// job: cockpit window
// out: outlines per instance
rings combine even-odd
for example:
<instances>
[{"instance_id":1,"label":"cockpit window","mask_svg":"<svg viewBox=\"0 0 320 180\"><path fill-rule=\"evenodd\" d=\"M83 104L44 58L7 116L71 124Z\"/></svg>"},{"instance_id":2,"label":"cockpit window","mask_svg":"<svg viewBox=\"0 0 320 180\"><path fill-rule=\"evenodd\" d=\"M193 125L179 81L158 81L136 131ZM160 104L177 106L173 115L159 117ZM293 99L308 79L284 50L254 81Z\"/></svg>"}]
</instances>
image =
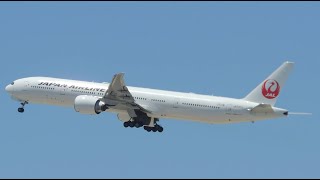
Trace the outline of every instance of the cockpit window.
<instances>
[{"instance_id":1,"label":"cockpit window","mask_svg":"<svg viewBox=\"0 0 320 180\"><path fill-rule=\"evenodd\" d=\"M14 82L12 82L11 85L14 85Z\"/></svg>"}]
</instances>

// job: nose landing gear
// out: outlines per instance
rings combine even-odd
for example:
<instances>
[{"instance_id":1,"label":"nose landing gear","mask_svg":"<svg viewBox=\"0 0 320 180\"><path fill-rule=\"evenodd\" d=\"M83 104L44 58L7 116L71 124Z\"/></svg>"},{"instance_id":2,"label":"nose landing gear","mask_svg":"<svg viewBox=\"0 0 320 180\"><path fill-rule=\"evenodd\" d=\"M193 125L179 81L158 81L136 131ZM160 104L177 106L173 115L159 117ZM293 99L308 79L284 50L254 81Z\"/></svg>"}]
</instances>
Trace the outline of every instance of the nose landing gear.
<instances>
[{"instance_id":1,"label":"nose landing gear","mask_svg":"<svg viewBox=\"0 0 320 180\"><path fill-rule=\"evenodd\" d=\"M29 103L26 101L25 101L21 103L21 107L18 108L18 112L23 113L24 111L24 106Z\"/></svg>"},{"instance_id":2,"label":"nose landing gear","mask_svg":"<svg viewBox=\"0 0 320 180\"><path fill-rule=\"evenodd\" d=\"M23 113L24 112L24 108L18 108L18 112Z\"/></svg>"}]
</instances>

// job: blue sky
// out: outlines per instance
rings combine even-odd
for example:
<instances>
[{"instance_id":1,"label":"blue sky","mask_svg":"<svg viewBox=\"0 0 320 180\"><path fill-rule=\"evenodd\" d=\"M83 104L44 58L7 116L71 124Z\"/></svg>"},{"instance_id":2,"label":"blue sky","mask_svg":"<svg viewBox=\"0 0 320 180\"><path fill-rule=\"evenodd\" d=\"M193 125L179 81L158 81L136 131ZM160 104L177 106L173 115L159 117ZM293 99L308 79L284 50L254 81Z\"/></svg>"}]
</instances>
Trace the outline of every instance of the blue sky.
<instances>
[{"instance_id":1,"label":"blue sky","mask_svg":"<svg viewBox=\"0 0 320 180\"><path fill-rule=\"evenodd\" d=\"M34 2L0 2L0 27L1 97L2 107L0 111L0 178L7 178L319 178L320 144L319 145L320 125L318 111L319 92L320 26L320 4L315 2ZM99 82L110 81L116 72L125 72L126 85L161 89L242 98L286 60L295 61L295 68L282 90L276 106L299 112L312 112L313 116L291 116L287 118L248 123L214 125L169 119L161 120L160 124L165 128L163 133L148 133L141 129L125 129L115 114L104 113L98 116L82 115L69 108L33 104L27 105L23 114L16 112L19 104L11 99L3 88L15 79L31 76L46 76Z\"/></svg>"}]
</instances>

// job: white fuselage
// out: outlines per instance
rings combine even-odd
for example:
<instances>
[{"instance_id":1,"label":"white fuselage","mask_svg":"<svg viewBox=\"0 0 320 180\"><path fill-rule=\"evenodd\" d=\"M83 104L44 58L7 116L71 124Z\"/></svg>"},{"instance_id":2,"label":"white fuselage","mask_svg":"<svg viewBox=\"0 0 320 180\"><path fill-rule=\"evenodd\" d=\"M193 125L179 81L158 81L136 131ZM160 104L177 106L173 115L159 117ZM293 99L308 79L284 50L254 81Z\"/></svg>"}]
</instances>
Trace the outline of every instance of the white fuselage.
<instances>
[{"instance_id":1,"label":"white fuselage","mask_svg":"<svg viewBox=\"0 0 320 180\"><path fill-rule=\"evenodd\" d=\"M188 93L168 91L145 88L133 87L127 86L130 92L134 98L136 103L151 111L154 118L165 118L182 119L210 123L222 123L245 122L286 116L282 114L287 110L273 107L274 113L267 113L261 114L248 111L259 104L241 99L237 99ZM16 80L12 86L8 85L6 89L9 92L13 99L23 102L54 105L73 107L74 105L75 98L80 95L87 95L103 97L108 88L109 83L99 83L44 77L30 77ZM107 112L122 113L121 107L116 106L108 108Z\"/></svg>"}]
</instances>

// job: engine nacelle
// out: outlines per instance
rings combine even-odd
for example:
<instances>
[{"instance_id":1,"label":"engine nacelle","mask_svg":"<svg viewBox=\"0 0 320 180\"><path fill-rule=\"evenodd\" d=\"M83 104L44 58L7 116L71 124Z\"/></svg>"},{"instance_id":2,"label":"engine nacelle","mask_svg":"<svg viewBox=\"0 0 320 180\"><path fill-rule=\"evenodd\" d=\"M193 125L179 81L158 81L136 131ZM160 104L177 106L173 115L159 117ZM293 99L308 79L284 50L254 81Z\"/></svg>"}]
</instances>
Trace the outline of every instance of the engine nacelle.
<instances>
[{"instance_id":1,"label":"engine nacelle","mask_svg":"<svg viewBox=\"0 0 320 180\"><path fill-rule=\"evenodd\" d=\"M100 100L102 98L88 95L80 95L75 98L74 107L75 111L84 114L98 114L107 109L107 107L105 103Z\"/></svg>"}]
</instances>

